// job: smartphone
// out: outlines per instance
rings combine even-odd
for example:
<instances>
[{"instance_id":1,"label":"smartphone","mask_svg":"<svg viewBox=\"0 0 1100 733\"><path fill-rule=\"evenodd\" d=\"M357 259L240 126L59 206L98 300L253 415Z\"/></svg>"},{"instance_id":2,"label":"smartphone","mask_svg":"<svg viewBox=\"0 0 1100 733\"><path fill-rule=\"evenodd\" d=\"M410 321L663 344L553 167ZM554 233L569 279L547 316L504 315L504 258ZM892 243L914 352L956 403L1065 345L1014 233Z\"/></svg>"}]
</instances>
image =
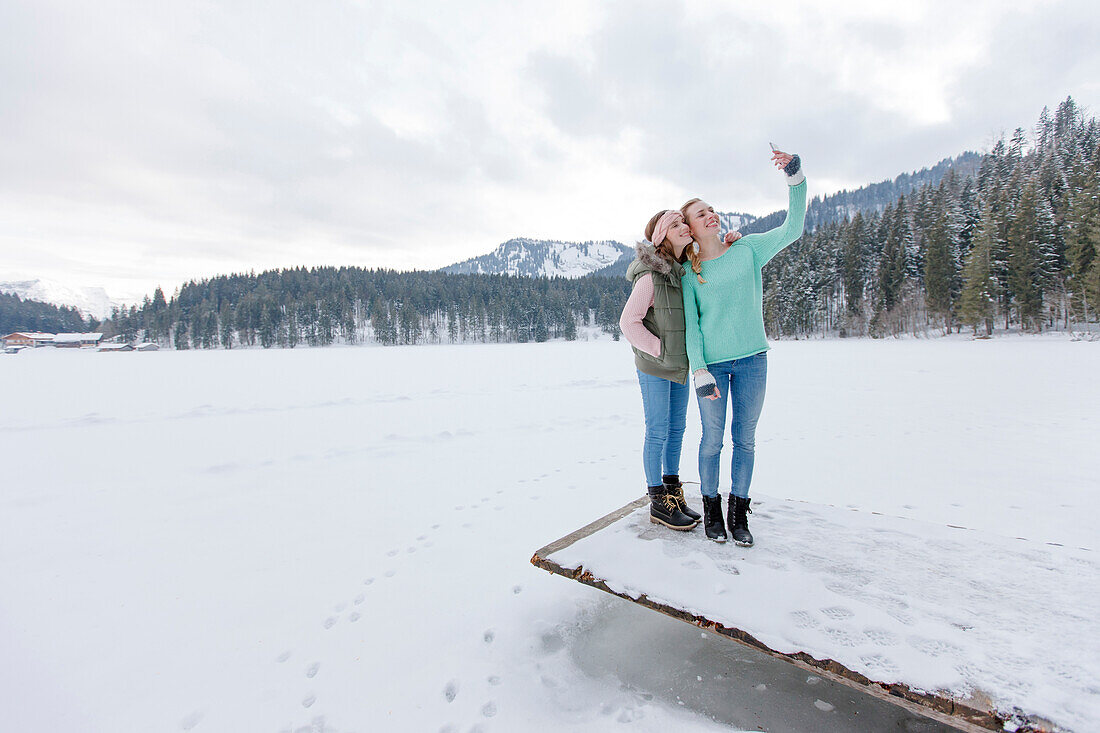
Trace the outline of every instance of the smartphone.
<instances>
[{"instance_id":1,"label":"smartphone","mask_svg":"<svg viewBox=\"0 0 1100 733\"><path fill-rule=\"evenodd\" d=\"M773 143L769 143L770 147L773 152L780 152L776 145Z\"/></svg>"}]
</instances>

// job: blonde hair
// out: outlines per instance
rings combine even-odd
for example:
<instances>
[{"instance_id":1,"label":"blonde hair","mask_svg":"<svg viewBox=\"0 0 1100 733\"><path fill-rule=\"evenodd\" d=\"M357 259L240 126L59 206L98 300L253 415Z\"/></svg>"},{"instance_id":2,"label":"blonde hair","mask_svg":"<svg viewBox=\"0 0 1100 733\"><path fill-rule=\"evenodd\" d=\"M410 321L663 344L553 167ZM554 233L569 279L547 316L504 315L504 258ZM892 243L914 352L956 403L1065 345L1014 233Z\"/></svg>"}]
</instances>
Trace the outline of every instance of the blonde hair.
<instances>
[{"instance_id":1,"label":"blonde hair","mask_svg":"<svg viewBox=\"0 0 1100 733\"><path fill-rule=\"evenodd\" d=\"M691 268L696 275L699 283L704 284L707 282L701 275L701 262L699 254L696 250L694 240L691 245L685 247L680 261L690 260ZM687 222L687 208L693 204L703 201L699 198L692 198L680 207L680 211Z\"/></svg>"}]
</instances>

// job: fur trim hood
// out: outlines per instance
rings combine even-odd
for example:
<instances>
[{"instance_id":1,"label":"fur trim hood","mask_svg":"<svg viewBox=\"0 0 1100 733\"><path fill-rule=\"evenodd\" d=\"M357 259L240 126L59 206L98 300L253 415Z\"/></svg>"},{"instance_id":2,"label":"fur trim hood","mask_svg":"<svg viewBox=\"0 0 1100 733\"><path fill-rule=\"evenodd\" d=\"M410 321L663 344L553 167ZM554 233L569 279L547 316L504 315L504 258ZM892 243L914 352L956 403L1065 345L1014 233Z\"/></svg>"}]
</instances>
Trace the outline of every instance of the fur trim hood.
<instances>
[{"instance_id":1,"label":"fur trim hood","mask_svg":"<svg viewBox=\"0 0 1100 733\"><path fill-rule=\"evenodd\" d=\"M667 277L675 274L678 278L683 272L683 267L677 263L673 263L656 253L656 249L651 243L644 241L638 241L635 246L636 259L628 266L626 276L631 282L642 272L650 271L658 273Z\"/></svg>"}]
</instances>

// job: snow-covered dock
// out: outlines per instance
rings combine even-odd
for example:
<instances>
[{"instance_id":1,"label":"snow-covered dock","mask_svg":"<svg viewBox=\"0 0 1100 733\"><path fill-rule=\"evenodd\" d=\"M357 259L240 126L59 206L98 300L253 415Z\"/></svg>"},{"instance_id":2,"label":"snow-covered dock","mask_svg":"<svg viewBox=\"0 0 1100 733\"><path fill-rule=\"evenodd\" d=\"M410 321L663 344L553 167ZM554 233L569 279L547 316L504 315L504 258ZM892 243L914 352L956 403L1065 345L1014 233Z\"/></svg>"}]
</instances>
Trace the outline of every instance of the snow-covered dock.
<instances>
[{"instance_id":1,"label":"snow-covered dock","mask_svg":"<svg viewBox=\"0 0 1100 733\"><path fill-rule=\"evenodd\" d=\"M1093 550L804 502L758 497L750 523L758 543L751 549L708 542L699 529L682 534L650 523L644 497L535 552L533 564L724 635L964 730L1084 730L1100 718L1100 699L1096 685L1100 654L1100 564Z\"/></svg>"}]
</instances>

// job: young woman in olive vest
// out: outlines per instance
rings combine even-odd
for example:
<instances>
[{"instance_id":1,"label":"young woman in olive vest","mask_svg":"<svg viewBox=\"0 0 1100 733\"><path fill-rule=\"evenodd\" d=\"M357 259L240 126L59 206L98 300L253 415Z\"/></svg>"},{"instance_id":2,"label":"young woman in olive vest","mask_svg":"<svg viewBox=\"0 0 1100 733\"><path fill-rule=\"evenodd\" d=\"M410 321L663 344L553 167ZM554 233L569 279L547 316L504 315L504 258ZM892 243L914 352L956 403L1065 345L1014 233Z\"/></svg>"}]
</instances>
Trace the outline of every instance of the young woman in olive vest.
<instances>
[{"instance_id":1,"label":"young woman in olive vest","mask_svg":"<svg viewBox=\"0 0 1100 733\"><path fill-rule=\"evenodd\" d=\"M645 228L646 240L636 244L636 258L628 268L627 276L634 286L620 318L620 328L633 349L642 398L646 429L643 447L643 465L650 499L651 521L678 530L691 530L701 517L686 504L679 476L679 465L689 392L687 384L689 366L686 346L682 288L683 261L696 258L689 230L680 211L664 210L653 216ZM732 232L728 237L732 242L741 235Z\"/></svg>"}]
</instances>

